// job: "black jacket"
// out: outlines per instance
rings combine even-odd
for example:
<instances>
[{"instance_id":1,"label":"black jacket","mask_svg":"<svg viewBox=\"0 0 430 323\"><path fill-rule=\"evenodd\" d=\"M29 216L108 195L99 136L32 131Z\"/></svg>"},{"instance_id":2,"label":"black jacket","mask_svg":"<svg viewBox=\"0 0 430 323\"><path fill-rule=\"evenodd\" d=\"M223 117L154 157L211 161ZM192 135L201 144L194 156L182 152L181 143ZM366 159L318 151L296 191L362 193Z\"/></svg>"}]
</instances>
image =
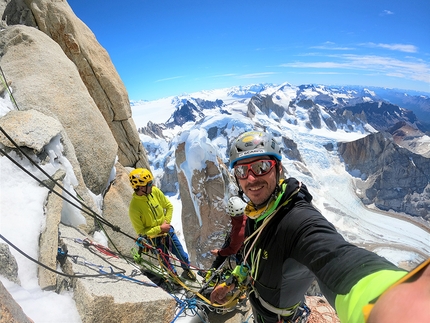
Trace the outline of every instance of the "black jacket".
<instances>
[{"instance_id":1,"label":"black jacket","mask_svg":"<svg viewBox=\"0 0 430 323\"><path fill-rule=\"evenodd\" d=\"M383 269L400 270L395 266L380 256L346 242L331 223L325 219L319 211L311 205L312 197L303 183L302 187L289 203L280 208L261 233L251 252L254 256L249 256L246 260L251 269L254 288L265 301L277 308L287 308L296 304L302 300L312 281L316 278L323 293L333 307L336 294L347 294L354 285L362 278L373 272ZM283 200L284 202L298 186L299 182L295 178L290 178L285 181L286 185ZM262 224L248 218L245 236L249 236ZM244 254L246 254L253 243L253 239L245 243Z\"/></svg>"}]
</instances>

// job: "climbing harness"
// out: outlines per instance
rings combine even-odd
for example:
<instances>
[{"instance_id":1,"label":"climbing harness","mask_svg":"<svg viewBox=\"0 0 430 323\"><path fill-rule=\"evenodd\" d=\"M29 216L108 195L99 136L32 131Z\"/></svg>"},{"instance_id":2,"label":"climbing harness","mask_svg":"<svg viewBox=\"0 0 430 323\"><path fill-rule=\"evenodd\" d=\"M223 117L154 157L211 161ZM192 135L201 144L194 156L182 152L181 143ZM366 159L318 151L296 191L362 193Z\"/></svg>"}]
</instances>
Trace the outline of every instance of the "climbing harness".
<instances>
[{"instance_id":1,"label":"climbing harness","mask_svg":"<svg viewBox=\"0 0 430 323\"><path fill-rule=\"evenodd\" d=\"M222 280L226 279L226 275L231 275L226 269L222 268L215 270L213 274L202 283L198 282L191 282L187 281L187 283L180 279L176 272L172 270L167 264L169 258L175 267L180 266L180 261L171 254L166 254L160 249L151 244L150 240L144 237L139 237L135 242L142 254L136 254L136 248L133 256L136 262L145 269L154 272L156 272L166 280L184 289L194 299L200 304L209 310L219 313L224 313L233 310L239 299L239 296L243 294L244 290L243 288L237 288L226 303L222 304L213 304L208 298L211 292ZM154 264L154 260L158 260L158 264ZM143 253L146 249L147 254ZM148 259L144 258L149 255Z\"/></svg>"}]
</instances>

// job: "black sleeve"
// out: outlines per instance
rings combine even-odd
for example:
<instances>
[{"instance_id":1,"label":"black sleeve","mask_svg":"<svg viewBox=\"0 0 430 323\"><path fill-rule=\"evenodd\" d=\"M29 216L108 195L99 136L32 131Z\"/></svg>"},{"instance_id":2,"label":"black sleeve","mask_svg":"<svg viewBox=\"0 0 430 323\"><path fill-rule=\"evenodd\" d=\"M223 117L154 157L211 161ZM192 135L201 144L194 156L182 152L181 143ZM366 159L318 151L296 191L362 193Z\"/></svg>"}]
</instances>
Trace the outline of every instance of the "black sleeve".
<instances>
[{"instance_id":1,"label":"black sleeve","mask_svg":"<svg viewBox=\"0 0 430 323\"><path fill-rule=\"evenodd\" d=\"M384 258L379 256L374 253L358 247L349 243L338 233L333 225L327 220L311 205L304 201L297 201L294 208L287 214L287 221L280 222L285 226L286 233L285 240L287 248L291 253L286 257L291 257L309 268L315 275L324 294L332 305L337 294L347 294L354 285L362 278L370 274L383 269L401 270Z\"/></svg>"}]
</instances>

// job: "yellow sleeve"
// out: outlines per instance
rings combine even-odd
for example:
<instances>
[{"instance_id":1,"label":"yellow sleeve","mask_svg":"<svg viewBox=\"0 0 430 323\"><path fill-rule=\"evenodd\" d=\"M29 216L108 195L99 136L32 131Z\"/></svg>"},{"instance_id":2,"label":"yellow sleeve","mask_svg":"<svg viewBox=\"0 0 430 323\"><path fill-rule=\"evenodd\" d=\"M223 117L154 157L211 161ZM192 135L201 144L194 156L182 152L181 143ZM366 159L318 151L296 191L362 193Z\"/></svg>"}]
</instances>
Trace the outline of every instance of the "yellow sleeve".
<instances>
[{"instance_id":1,"label":"yellow sleeve","mask_svg":"<svg viewBox=\"0 0 430 323\"><path fill-rule=\"evenodd\" d=\"M388 288L407 274L407 271L381 270L363 278L352 288L348 294L344 295L337 295L335 302L336 311L341 322L350 323L365 323L365 318L363 312L363 307L370 303L374 299L381 295Z\"/></svg>"},{"instance_id":2,"label":"yellow sleeve","mask_svg":"<svg viewBox=\"0 0 430 323\"><path fill-rule=\"evenodd\" d=\"M134 198L132 198L129 208L129 217L132 225L137 234L144 235L145 233L145 228L143 224L143 221L141 217L142 213L138 200Z\"/></svg>"},{"instance_id":3,"label":"yellow sleeve","mask_svg":"<svg viewBox=\"0 0 430 323\"><path fill-rule=\"evenodd\" d=\"M157 197L158 201L163 209L166 222L170 224L172 220L173 212L173 206L169 199L166 197L162 191L155 187L154 186L153 191L156 190L157 193Z\"/></svg>"}]
</instances>

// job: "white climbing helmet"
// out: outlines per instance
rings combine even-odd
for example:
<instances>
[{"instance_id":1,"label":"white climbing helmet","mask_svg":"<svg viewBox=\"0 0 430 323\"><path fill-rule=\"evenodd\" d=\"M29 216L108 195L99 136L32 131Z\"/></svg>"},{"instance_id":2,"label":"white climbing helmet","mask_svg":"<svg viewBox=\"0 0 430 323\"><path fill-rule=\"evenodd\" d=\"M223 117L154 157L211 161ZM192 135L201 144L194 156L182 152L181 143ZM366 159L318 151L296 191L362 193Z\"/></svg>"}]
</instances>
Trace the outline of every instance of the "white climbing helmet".
<instances>
[{"instance_id":1,"label":"white climbing helmet","mask_svg":"<svg viewBox=\"0 0 430 323\"><path fill-rule=\"evenodd\" d=\"M228 214L232 217L238 216L243 214L247 203L244 202L241 198L237 196L234 196L229 199L227 208L228 210Z\"/></svg>"},{"instance_id":2,"label":"white climbing helmet","mask_svg":"<svg viewBox=\"0 0 430 323\"><path fill-rule=\"evenodd\" d=\"M281 151L279 145L275 139L272 134L260 131L250 131L242 134L232 142L230 153L230 167L233 168L237 162L243 159L260 156L272 156L279 161L283 160L282 159Z\"/></svg>"}]
</instances>

